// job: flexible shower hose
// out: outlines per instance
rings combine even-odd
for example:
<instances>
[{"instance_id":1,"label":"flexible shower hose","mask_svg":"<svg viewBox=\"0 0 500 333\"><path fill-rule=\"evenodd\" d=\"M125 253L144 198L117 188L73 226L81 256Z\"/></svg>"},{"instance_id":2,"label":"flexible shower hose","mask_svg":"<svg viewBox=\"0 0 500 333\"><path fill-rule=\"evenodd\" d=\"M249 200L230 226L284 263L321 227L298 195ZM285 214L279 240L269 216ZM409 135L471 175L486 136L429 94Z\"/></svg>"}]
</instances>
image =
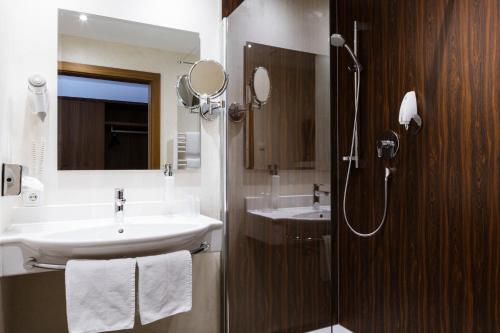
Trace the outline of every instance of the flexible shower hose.
<instances>
[{"instance_id":1,"label":"flexible shower hose","mask_svg":"<svg viewBox=\"0 0 500 333\"><path fill-rule=\"evenodd\" d=\"M378 233L384 224L386 217L387 210L388 192L388 184L390 176L390 169L386 168L385 170L384 193L384 207L383 216L379 224L376 229L371 232L367 233L363 233L359 232L352 227L349 221L346 210L346 200L349 181L353 157L354 149L354 145L357 129L357 121L359 101L360 81L361 80L359 67L356 71L355 98L355 109L353 131L347 172L344 190L343 199L343 213L345 221L350 230L356 235L360 237L370 237Z\"/></svg>"}]
</instances>

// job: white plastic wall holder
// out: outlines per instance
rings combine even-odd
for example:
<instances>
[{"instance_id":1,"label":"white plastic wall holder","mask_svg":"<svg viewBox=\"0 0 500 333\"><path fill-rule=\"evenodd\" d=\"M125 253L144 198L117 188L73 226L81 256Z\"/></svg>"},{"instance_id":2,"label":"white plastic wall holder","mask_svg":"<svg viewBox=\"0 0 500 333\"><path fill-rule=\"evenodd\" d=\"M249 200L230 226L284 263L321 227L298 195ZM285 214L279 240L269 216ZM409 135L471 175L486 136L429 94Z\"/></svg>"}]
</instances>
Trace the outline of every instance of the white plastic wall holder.
<instances>
[{"instance_id":1,"label":"white plastic wall holder","mask_svg":"<svg viewBox=\"0 0 500 333\"><path fill-rule=\"evenodd\" d=\"M31 105L32 105L32 112L39 115L43 122L49 109L49 101L46 83L46 80L41 76L36 74L28 77L28 87Z\"/></svg>"},{"instance_id":2,"label":"white plastic wall holder","mask_svg":"<svg viewBox=\"0 0 500 333\"><path fill-rule=\"evenodd\" d=\"M405 126L406 130L409 129L412 118L419 128L419 130L422 125L422 120L418 113L416 94L414 90L406 93L403 99L400 107L399 116L399 120L400 124Z\"/></svg>"}]
</instances>

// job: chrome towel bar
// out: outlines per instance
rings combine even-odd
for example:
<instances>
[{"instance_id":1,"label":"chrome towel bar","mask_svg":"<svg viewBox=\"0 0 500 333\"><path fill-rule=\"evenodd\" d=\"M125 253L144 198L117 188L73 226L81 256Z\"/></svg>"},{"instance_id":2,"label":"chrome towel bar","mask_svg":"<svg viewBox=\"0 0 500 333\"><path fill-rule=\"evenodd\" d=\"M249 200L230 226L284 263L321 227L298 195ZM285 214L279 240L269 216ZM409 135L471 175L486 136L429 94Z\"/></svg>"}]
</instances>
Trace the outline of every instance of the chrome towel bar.
<instances>
[{"instance_id":1,"label":"chrome towel bar","mask_svg":"<svg viewBox=\"0 0 500 333\"><path fill-rule=\"evenodd\" d=\"M31 259L26 262L25 266L33 268L38 268L52 270L65 270L66 266L67 265L61 264L51 264L38 262L36 258L29 258ZM207 242L202 242L199 247L198 247L189 251L193 255L207 250L210 248L210 244Z\"/></svg>"}]
</instances>

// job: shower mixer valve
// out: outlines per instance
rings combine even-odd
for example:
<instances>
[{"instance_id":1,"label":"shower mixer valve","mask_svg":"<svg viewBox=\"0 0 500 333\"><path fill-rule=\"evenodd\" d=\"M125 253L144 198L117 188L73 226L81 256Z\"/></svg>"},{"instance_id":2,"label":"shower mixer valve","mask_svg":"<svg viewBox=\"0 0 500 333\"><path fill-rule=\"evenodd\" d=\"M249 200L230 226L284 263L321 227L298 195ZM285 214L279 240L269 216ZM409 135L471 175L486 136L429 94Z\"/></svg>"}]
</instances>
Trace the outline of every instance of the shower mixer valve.
<instances>
[{"instance_id":1,"label":"shower mixer valve","mask_svg":"<svg viewBox=\"0 0 500 333\"><path fill-rule=\"evenodd\" d=\"M390 157L394 155L394 149L396 145L394 141L388 140L381 140L378 142L377 149L377 154L379 158L381 158L386 154L383 154L387 151Z\"/></svg>"},{"instance_id":2,"label":"shower mixer valve","mask_svg":"<svg viewBox=\"0 0 500 333\"><path fill-rule=\"evenodd\" d=\"M378 158L382 158L387 160L394 159L399 149L399 137L395 132L391 130L387 130L378 138L377 143L377 154Z\"/></svg>"}]
</instances>

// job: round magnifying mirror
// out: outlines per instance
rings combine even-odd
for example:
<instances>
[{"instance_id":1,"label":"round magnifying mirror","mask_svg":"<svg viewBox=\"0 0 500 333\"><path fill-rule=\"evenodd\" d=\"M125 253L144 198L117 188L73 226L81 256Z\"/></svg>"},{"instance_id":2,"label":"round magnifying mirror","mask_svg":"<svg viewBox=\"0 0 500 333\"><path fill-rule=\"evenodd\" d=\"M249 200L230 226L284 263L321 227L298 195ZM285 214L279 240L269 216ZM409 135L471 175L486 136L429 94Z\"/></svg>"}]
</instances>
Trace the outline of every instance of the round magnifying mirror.
<instances>
[{"instance_id":1,"label":"round magnifying mirror","mask_svg":"<svg viewBox=\"0 0 500 333\"><path fill-rule=\"evenodd\" d=\"M197 97L211 99L220 96L224 91L227 85L228 78L221 64L212 60L200 60L193 65L189 71L188 78L189 85L191 89Z\"/></svg>"},{"instance_id":2,"label":"round magnifying mirror","mask_svg":"<svg viewBox=\"0 0 500 333\"><path fill-rule=\"evenodd\" d=\"M268 72L266 68L262 67L258 67L254 69L252 79L252 88L255 99L260 106L266 104L270 96L271 90L271 84Z\"/></svg>"},{"instance_id":3,"label":"round magnifying mirror","mask_svg":"<svg viewBox=\"0 0 500 333\"><path fill-rule=\"evenodd\" d=\"M195 109L199 107L200 103L199 98L195 96L189 87L188 80L188 75L185 74L180 77L179 78L176 85L177 96L180 104L186 108L191 109Z\"/></svg>"}]
</instances>

